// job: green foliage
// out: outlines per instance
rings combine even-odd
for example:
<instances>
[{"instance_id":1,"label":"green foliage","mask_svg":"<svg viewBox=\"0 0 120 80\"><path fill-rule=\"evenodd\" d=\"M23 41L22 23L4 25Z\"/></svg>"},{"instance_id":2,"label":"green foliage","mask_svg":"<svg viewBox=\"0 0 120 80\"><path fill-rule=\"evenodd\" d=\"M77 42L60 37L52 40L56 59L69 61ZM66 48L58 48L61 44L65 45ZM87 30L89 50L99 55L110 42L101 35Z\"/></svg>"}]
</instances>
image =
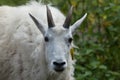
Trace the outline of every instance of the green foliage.
<instances>
[{"instance_id":1,"label":"green foliage","mask_svg":"<svg viewBox=\"0 0 120 80\"><path fill-rule=\"evenodd\" d=\"M24 4L30 0L0 0L0 5L8 5L15 6L19 5Z\"/></svg>"},{"instance_id":2,"label":"green foliage","mask_svg":"<svg viewBox=\"0 0 120 80\"><path fill-rule=\"evenodd\" d=\"M41 2L48 3L52 3L52 5L57 7L62 10L62 11L65 15L72 4L74 7L73 18L72 23L73 23L82 16L83 16L83 14L87 12L88 14L87 18L86 19L78 30L77 30L75 35L74 36L75 40L74 41L75 43L78 47L79 48L74 51L78 54L75 54L76 59L77 59L75 67L75 74L76 80L120 80L120 0L44 0ZM17 5L23 4L24 3L28 1L29 0L0 0L0 4Z\"/></svg>"}]
</instances>

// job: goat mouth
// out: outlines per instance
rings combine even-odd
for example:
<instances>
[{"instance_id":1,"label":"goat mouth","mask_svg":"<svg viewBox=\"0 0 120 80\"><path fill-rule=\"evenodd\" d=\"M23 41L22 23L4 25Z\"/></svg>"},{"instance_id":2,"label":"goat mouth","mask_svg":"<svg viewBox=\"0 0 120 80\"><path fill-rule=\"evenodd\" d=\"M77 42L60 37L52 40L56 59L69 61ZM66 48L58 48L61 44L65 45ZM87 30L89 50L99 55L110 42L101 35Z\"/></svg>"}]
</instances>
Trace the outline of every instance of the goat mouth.
<instances>
[{"instance_id":1,"label":"goat mouth","mask_svg":"<svg viewBox=\"0 0 120 80\"><path fill-rule=\"evenodd\" d=\"M55 68L53 69L57 72L63 72L64 70L64 68L62 67L58 67L60 68Z\"/></svg>"}]
</instances>

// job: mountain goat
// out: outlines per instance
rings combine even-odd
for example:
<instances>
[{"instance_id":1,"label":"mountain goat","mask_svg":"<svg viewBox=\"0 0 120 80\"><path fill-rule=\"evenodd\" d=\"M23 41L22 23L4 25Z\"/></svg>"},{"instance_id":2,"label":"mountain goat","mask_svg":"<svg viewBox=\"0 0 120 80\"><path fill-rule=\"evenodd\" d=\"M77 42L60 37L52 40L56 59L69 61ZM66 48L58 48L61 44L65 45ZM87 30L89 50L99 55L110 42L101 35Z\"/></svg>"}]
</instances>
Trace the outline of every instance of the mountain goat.
<instances>
[{"instance_id":1,"label":"mountain goat","mask_svg":"<svg viewBox=\"0 0 120 80\"><path fill-rule=\"evenodd\" d=\"M46 6L42 4L38 4L37 2L33 2L26 5L15 7L5 6L1 6L0 9L0 80L74 80L73 73L74 69L73 66L74 62L71 57L70 52L71 47L72 49L72 43L73 37L72 35L76 28L79 27L85 18L87 14L84 15L81 19L77 20L74 24L70 26L71 17L72 13L72 6L66 18L64 16L59 10L51 6Z\"/></svg>"}]
</instances>

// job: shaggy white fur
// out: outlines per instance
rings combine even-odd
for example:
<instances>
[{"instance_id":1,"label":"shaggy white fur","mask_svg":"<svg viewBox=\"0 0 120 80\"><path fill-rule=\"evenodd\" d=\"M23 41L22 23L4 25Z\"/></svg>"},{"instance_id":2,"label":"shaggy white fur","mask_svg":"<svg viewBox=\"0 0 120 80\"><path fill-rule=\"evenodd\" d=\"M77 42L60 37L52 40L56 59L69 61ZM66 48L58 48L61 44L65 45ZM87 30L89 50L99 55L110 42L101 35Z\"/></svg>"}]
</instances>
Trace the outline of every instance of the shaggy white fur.
<instances>
[{"instance_id":1,"label":"shaggy white fur","mask_svg":"<svg viewBox=\"0 0 120 80\"><path fill-rule=\"evenodd\" d=\"M43 36L34 23L28 14L29 13L30 13L36 17L39 21L45 25L47 25L46 8L46 6L41 4L36 3L38 2L33 2L26 5L15 7L5 6L1 6L0 9L0 80L74 80L73 75L74 68L73 67L73 62L70 56L69 57L68 65L69 65L66 70L62 73L54 73L49 72L45 58L44 49L45 44L44 43ZM56 25L60 25L64 23L65 18L63 14L57 9L53 7L49 6L50 9L52 13L53 19Z\"/></svg>"}]
</instances>

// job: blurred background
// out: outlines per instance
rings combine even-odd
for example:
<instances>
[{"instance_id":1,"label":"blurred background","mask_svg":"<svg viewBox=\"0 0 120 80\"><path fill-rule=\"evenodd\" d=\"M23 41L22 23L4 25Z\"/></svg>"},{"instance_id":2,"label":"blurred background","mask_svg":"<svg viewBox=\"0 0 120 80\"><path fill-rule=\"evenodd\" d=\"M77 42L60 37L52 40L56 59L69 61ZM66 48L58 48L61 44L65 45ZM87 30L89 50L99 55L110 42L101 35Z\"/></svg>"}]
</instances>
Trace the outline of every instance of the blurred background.
<instances>
[{"instance_id":1,"label":"blurred background","mask_svg":"<svg viewBox=\"0 0 120 80\"><path fill-rule=\"evenodd\" d=\"M81 26L81 27L78 28L74 36L74 43L78 48L75 49L75 53L76 53L74 56L76 60L75 71L75 76L76 80L120 80L120 0L42 0L41 3L48 4L48 3L58 8L62 11L64 15L66 15L71 5L75 6L74 7L74 9L72 19L72 24L77 20L82 17L85 13L89 13L87 17ZM30 0L0 0L0 5L4 5L17 6L26 4ZM40 1L39 0L35 0L38 1Z\"/></svg>"}]
</instances>

